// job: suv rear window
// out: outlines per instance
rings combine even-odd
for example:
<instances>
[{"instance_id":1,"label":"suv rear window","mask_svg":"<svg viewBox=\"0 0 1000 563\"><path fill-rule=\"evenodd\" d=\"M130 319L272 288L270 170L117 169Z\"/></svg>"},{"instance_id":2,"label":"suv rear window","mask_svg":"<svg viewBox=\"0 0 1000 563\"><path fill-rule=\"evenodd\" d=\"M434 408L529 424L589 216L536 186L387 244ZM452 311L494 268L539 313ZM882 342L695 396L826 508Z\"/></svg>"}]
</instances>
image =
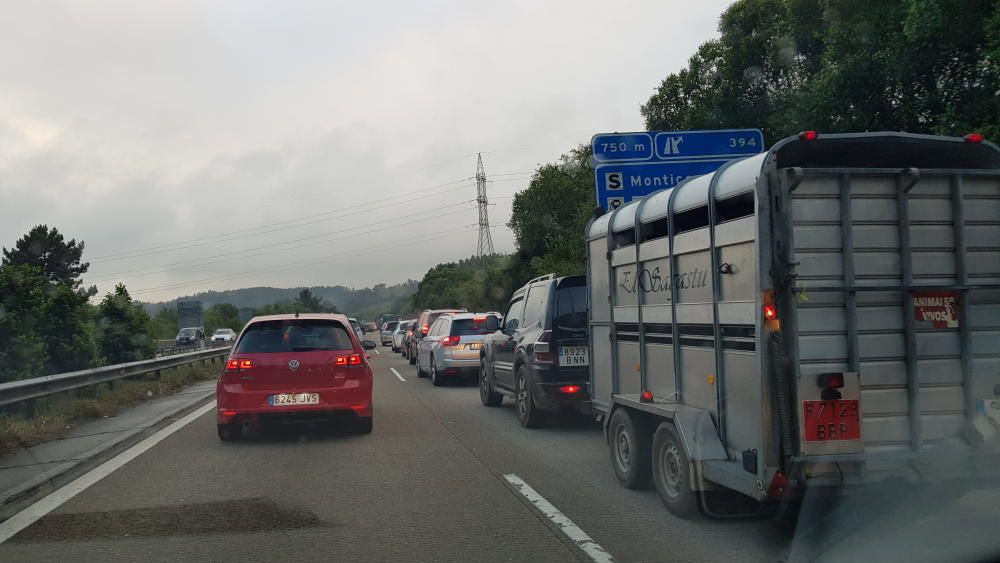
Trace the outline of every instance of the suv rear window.
<instances>
[{"instance_id":1,"label":"suv rear window","mask_svg":"<svg viewBox=\"0 0 1000 563\"><path fill-rule=\"evenodd\" d=\"M396 327L398 325L398 321L396 322L387 322L385 330L388 331L393 331Z\"/></svg>"},{"instance_id":2,"label":"suv rear window","mask_svg":"<svg viewBox=\"0 0 1000 563\"><path fill-rule=\"evenodd\" d=\"M571 282L560 284L556 292L556 305L554 325L560 329L583 330L587 328L587 289L585 285L577 285Z\"/></svg>"},{"instance_id":3,"label":"suv rear window","mask_svg":"<svg viewBox=\"0 0 1000 563\"><path fill-rule=\"evenodd\" d=\"M477 322L475 319L465 318L467 319L456 319L452 321L451 331L451 335L456 336L461 336L484 335L489 333L486 328L485 318Z\"/></svg>"},{"instance_id":4,"label":"suv rear window","mask_svg":"<svg viewBox=\"0 0 1000 563\"><path fill-rule=\"evenodd\" d=\"M255 323L248 327L236 347L235 353L271 353L311 351L353 350L353 344L346 327L341 322L315 319L295 320L265 321Z\"/></svg>"}]
</instances>

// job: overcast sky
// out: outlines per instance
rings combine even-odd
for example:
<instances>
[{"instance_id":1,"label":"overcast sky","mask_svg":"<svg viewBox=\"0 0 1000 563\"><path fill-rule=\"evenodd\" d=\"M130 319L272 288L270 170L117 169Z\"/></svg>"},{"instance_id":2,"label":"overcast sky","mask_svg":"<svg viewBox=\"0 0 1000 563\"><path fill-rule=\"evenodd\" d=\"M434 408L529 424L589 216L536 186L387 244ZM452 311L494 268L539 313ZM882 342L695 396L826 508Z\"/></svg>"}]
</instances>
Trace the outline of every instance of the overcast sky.
<instances>
[{"instance_id":1,"label":"overcast sky","mask_svg":"<svg viewBox=\"0 0 1000 563\"><path fill-rule=\"evenodd\" d=\"M359 287L417 279L433 264L468 257L476 252L475 152L484 152L494 245L499 252L515 248L507 227L512 195L526 186L530 172L599 132L643 129L639 108L664 76L681 68L700 43L716 35L717 19L728 0L568 1L305 2L275 1L58 2L8 0L0 10L0 244L7 247L36 224L45 223L86 244L85 258L92 263L86 280L105 292L122 280L139 300L156 301L205 290L255 286L345 285Z\"/></svg>"}]
</instances>

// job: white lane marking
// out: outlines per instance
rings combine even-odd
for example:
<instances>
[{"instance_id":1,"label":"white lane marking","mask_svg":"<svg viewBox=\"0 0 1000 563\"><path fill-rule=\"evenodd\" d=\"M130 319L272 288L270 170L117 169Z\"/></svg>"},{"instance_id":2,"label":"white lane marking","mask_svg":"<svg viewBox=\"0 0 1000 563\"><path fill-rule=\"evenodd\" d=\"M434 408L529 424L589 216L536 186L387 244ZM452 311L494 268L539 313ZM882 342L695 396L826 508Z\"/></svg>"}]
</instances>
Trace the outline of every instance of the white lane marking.
<instances>
[{"instance_id":1,"label":"white lane marking","mask_svg":"<svg viewBox=\"0 0 1000 563\"><path fill-rule=\"evenodd\" d=\"M38 501L0 524L0 543L7 541L18 533L137 457L204 414L214 410L216 406L216 400L210 402L153 434L120 454Z\"/></svg>"},{"instance_id":2,"label":"white lane marking","mask_svg":"<svg viewBox=\"0 0 1000 563\"><path fill-rule=\"evenodd\" d=\"M406 378L405 380L398 371L394 368L390 368L390 371L402 382L406 382Z\"/></svg>"},{"instance_id":3,"label":"white lane marking","mask_svg":"<svg viewBox=\"0 0 1000 563\"><path fill-rule=\"evenodd\" d=\"M376 348L377 349L373 349L373 352L377 355L381 355L378 349Z\"/></svg>"},{"instance_id":4,"label":"white lane marking","mask_svg":"<svg viewBox=\"0 0 1000 563\"><path fill-rule=\"evenodd\" d=\"M505 474L504 478L523 496L530 502L551 521L572 541L594 561L601 563L611 563L615 560L604 548L597 543L571 520L563 514L530 486L515 474Z\"/></svg>"}]
</instances>

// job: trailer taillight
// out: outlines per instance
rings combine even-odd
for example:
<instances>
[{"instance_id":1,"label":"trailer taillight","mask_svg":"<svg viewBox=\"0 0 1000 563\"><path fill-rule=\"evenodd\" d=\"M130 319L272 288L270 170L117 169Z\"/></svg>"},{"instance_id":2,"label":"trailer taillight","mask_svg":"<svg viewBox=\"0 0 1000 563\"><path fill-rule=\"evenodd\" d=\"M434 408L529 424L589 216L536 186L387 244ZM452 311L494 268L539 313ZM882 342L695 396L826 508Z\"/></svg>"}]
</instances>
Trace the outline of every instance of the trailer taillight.
<instances>
[{"instance_id":1,"label":"trailer taillight","mask_svg":"<svg viewBox=\"0 0 1000 563\"><path fill-rule=\"evenodd\" d=\"M654 398L653 393L648 390L643 390L640 395L640 402L645 403L652 403Z\"/></svg>"},{"instance_id":2,"label":"trailer taillight","mask_svg":"<svg viewBox=\"0 0 1000 563\"><path fill-rule=\"evenodd\" d=\"M761 313L766 329L771 332L780 330L780 320L778 314L778 310L775 301L774 290L767 290L762 293L761 302Z\"/></svg>"},{"instance_id":3,"label":"trailer taillight","mask_svg":"<svg viewBox=\"0 0 1000 563\"><path fill-rule=\"evenodd\" d=\"M813 130L807 130L799 133L798 136L799 139L805 141L812 141L817 139L818 135L817 131Z\"/></svg>"},{"instance_id":4,"label":"trailer taillight","mask_svg":"<svg viewBox=\"0 0 1000 563\"><path fill-rule=\"evenodd\" d=\"M970 133L964 136L964 138L966 141L974 143L980 143L985 140L984 135L980 133Z\"/></svg>"},{"instance_id":5,"label":"trailer taillight","mask_svg":"<svg viewBox=\"0 0 1000 563\"><path fill-rule=\"evenodd\" d=\"M825 389L839 389L844 387L844 374L839 372L835 373L823 373L818 375L818 387Z\"/></svg>"}]
</instances>

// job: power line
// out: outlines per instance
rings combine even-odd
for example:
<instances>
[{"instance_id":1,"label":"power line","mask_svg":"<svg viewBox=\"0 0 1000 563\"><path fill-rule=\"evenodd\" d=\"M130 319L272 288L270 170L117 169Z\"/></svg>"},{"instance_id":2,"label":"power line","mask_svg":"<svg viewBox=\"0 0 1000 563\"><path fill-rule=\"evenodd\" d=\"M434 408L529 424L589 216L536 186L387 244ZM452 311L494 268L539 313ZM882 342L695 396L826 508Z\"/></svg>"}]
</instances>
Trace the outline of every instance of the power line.
<instances>
[{"instance_id":1,"label":"power line","mask_svg":"<svg viewBox=\"0 0 1000 563\"><path fill-rule=\"evenodd\" d=\"M231 280L256 274L262 272L273 272L277 268L285 268L303 265L310 265L339 258L394 249L401 247L399 243L395 243L382 247L356 249L350 253L343 253L280 264L265 268L251 270L216 278L209 278L177 284L171 284L134 290L130 290L130 294L137 294L168 290L208 283ZM417 243L427 242L462 232L473 232L467 226L457 230L439 231L442 235L424 239L411 240L401 246L406 247L412 246Z\"/></svg>"},{"instance_id":2,"label":"power line","mask_svg":"<svg viewBox=\"0 0 1000 563\"><path fill-rule=\"evenodd\" d=\"M325 238L310 243L300 244L304 240L318 238L350 231L358 228L354 227L268 245L246 250L225 253L146 268L142 268L109 274L104 277L87 281L91 283L97 283L115 280L123 276L138 277L199 267L281 252L352 238L369 234L383 230L382 228L358 232L344 237ZM430 213L436 213L435 218L453 215L467 212L466 208L446 213L439 213L440 209L462 205L467 205L475 200L468 200L462 202L416 213L408 214L408 217ZM419 219L401 223L395 222L403 218L393 218L376 222L369 225L391 222L395 225L407 225L423 222L427 219ZM258 252L262 249L286 246L291 244L298 244L294 249L281 249L262 252ZM245 254L221 260L213 260L217 258L225 258L237 254ZM180 266L175 269L171 266Z\"/></svg>"},{"instance_id":3,"label":"power line","mask_svg":"<svg viewBox=\"0 0 1000 563\"><path fill-rule=\"evenodd\" d=\"M163 251L167 252L200 246L217 242L224 242L235 239L231 238L215 241L209 240L238 234L251 233L246 236L254 236L316 223L322 221L314 221L270 230L260 233L251 232L280 225L285 225L306 219L330 215L371 205L378 202L366 202L357 205L295 218L234 231L199 238L136 249L129 251L110 254L91 259L90 263L97 263L129 259L152 254L146 251L159 250L178 245L189 245ZM424 195L429 196L444 194L466 188L468 184ZM468 182L474 179L470 177L423 189L433 189L447 186L461 182ZM413 193L408 193L384 198L378 201L385 201L402 198L413 198ZM410 202L403 201L360 211L367 212Z\"/></svg>"}]
</instances>

